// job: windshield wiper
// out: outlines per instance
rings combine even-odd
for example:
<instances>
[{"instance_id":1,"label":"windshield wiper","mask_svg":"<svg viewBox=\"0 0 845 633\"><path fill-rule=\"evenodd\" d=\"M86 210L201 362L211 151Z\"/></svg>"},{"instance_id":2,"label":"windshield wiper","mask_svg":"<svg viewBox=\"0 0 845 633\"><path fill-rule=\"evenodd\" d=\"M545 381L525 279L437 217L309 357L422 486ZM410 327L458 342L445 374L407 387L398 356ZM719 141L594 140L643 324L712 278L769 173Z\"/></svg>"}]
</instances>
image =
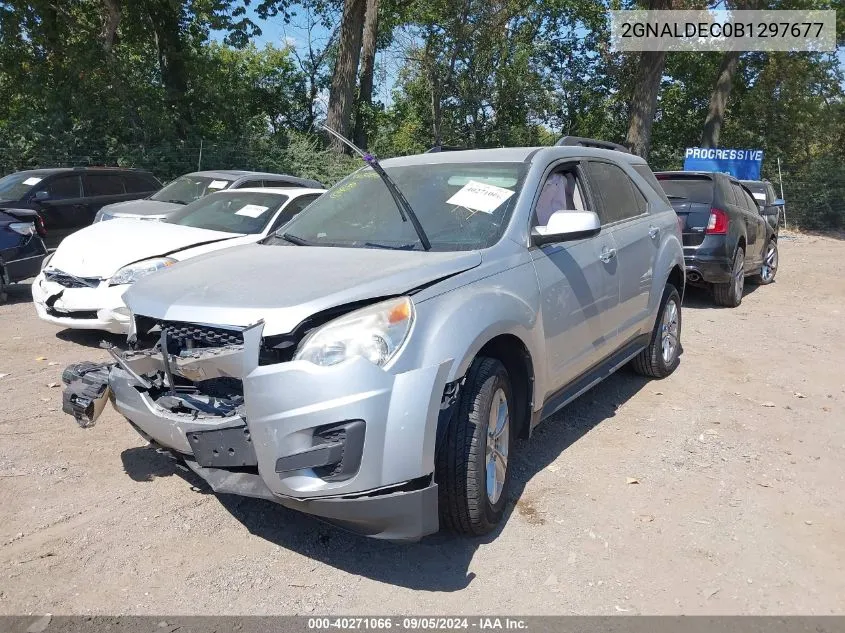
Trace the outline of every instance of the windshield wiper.
<instances>
[{"instance_id":1,"label":"windshield wiper","mask_svg":"<svg viewBox=\"0 0 845 633\"><path fill-rule=\"evenodd\" d=\"M174 199L171 199L164 201L168 203L173 203L182 205L186 205L187 203L181 200Z\"/></svg>"},{"instance_id":2,"label":"windshield wiper","mask_svg":"<svg viewBox=\"0 0 845 633\"><path fill-rule=\"evenodd\" d=\"M348 146L362 158L380 177L389 191L396 204L403 221L410 221L425 251L431 250L431 244L416 214L407 200L395 183L387 174L381 166L376 157L362 150L349 140L334 130L321 123L320 127Z\"/></svg>"},{"instance_id":3,"label":"windshield wiper","mask_svg":"<svg viewBox=\"0 0 845 633\"><path fill-rule=\"evenodd\" d=\"M287 233L280 235L276 232L275 236L285 240L293 244L300 246L313 246L317 244L294 235Z\"/></svg>"},{"instance_id":4,"label":"windshield wiper","mask_svg":"<svg viewBox=\"0 0 845 633\"><path fill-rule=\"evenodd\" d=\"M413 250L416 248L416 244L407 244L393 245L371 242L364 242L364 246L374 248L394 250Z\"/></svg>"},{"instance_id":5,"label":"windshield wiper","mask_svg":"<svg viewBox=\"0 0 845 633\"><path fill-rule=\"evenodd\" d=\"M667 198L671 200L673 199L680 200L684 200L688 199L686 196L672 195L667 194Z\"/></svg>"}]
</instances>

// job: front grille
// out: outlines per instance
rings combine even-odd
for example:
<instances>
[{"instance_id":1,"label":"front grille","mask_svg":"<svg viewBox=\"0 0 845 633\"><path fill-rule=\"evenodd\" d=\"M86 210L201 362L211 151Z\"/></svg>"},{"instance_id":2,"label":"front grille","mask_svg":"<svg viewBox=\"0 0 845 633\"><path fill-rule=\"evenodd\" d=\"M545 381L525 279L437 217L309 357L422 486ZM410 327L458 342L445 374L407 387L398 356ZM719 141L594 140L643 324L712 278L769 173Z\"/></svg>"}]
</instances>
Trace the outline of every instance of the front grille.
<instances>
[{"instance_id":1,"label":"front grille","mask_svg":"<svg viewBox=\"0 0 845 633\"><path fill-rule=\"evenodd\" d=\"M47 307L46 311L48 315L57 318L64 318L86 320L95 320L98 318L97 311L91 310L58 311L52 307Z\"/></svg>"},{"instance_id":2,"label":"front grille","mask_svg":"<svg viewBox=\"0 0 845 633\"><path fill-rule=\"evenodd\" d=\"M95 277L74 277L58 271L45 271L45 278L49 281L57 283L66 288L76 288L97 287L101 280Z\"/></svg>"},{"instance_id":3,"label":"front grille","mask_svg":"<svg viewBox=\"0 0 845 633\"><path fill-rule=\"evenodd\" d=\"M160 322L161 331L165 332L169 343L176 345L181 348L186 347L192 348L215 347L221 347L229 345L240 345L245 341L241 330L186 323L174 322Z\"/></svg>"}]
</instances>

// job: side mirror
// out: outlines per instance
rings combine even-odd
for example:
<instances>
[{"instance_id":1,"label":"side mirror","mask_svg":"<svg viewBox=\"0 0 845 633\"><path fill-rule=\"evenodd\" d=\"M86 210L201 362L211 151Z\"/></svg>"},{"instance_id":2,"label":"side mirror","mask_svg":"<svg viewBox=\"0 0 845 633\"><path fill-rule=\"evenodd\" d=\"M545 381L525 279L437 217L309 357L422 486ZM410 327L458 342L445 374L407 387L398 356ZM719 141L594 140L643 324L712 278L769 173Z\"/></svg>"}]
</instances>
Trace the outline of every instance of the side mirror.
<instances>
[{"instance_id":1,"label":"side mirror","mask_svg":"<svg viewBox=\"0 0 845 633\"><path fill-rule=\"evenodd\" d=\"M601 229L601 223L597 213L590 211L561 210L552 213L546 225L535 227L532 231L531 236L533 244L540 245L551 243L579 240L597 235Z\"/></svg>"}]
</instances>

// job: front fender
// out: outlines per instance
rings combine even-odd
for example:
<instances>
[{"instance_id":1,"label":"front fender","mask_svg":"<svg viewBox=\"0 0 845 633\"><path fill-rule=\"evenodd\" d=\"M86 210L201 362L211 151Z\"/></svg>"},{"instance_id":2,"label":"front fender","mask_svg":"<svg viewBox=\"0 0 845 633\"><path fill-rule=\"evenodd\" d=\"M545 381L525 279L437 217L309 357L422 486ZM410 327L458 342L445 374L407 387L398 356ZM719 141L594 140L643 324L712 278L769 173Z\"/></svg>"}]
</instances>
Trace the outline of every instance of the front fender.
<instances>
[{"instance_id":1,"label":"front fender","mask_svg":"<svg viewBox=\"0 0 845 633\"><path fill-rule=\"evenodd\" d=\"M425 367L449 359L451 364L447 376L448 383L464 376L473 360L483 346L496 336L507 334L515 336L523 342L533 359L540 359L542 353L541 334L538 327L539 291L535 272L530 261L416 303L416 322L408 346L403 351L394 367L395 371L406 371L414 367ZM545 363L534 360L535 392L539 382L544 383Z\"/></svg>"}]
</instances>

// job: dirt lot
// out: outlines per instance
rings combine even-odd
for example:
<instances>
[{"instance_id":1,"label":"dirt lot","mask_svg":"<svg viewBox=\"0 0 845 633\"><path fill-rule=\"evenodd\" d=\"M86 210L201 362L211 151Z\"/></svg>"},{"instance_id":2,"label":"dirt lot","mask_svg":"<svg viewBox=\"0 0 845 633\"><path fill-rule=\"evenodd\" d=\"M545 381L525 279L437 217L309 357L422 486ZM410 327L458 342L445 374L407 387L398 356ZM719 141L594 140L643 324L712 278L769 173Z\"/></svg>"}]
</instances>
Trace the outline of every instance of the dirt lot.
<instances>
[{"instance_id":1,"label":"dirt lot","mask_svg":"<svg viewBox=\"0 0 845 633\"><path fill-rule=\"evenodd\" d=\"M682 326L685 351L679 371L663 382L647 382L625 371L589 392L519 445L512 510L500 532L483 540L460 540L443 533L413 545L398 546L355 537L267 502L213 496L199 479L176 470L170 460L152 451L110 407L93 429L81 430L60 409L60 371L70 361L105 358L94 335L58 331L36 319L25 284L10 290L9 304L0 307L0 506L0 613L265 614L353 613L358 614L659 614L845 614L845 339L845 240L805 236L782 239L780 276L773 286L749 289L740 309L716 309L702 291L688 293Z\"/></svg>"}]
</instances>

